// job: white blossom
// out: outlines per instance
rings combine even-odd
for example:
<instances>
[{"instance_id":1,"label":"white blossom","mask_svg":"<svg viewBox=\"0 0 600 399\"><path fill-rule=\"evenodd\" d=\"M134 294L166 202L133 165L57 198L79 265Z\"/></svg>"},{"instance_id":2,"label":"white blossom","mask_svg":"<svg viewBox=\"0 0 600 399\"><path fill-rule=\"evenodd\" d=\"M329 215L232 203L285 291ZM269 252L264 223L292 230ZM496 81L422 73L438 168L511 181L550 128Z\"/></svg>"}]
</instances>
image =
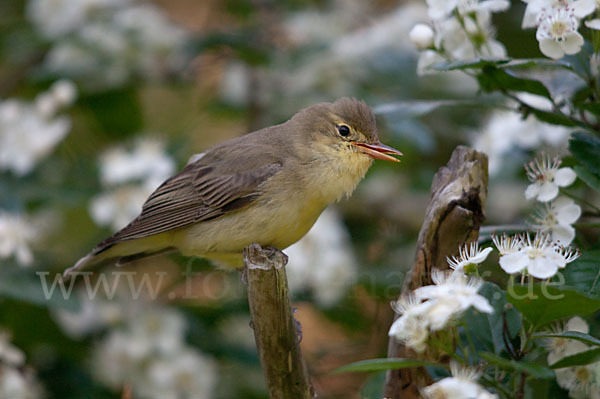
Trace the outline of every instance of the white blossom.
<instances>
[{"instance_id":1,"label":"white blossom","mask_svg":"<svg viewBox=\"0 0 600 399\"><path fill-rule=\"evenodd\" d=\"M127 3L130 0L29 0L27 7L27 17L41 33L50 39L54 39L74 31L84 25L93 16L121 4Z\"/></svg>"},{"instance_id":2,"label":"white blossom","mask_svg":"<svg viewBox=\"0 0 600 399\"><path fill-rule=\"evenodd\" d=\"M175 163L165 152L164 143L158 140L150 138L144 138L137 141L131 151L128 151L122 147L116 147L108 150L100 155L100 168L101 180L103 184L108 185L118 184L137 180L144 181L148 180L157 181L162 181L172 175L175 169Z\"/></svg>"},{"instance_id":3,"label":"white blossom","mask_svg":"<svg viewBox=\"0 0 600 399\"><path fill-rule=\"evenodd\" d=\"M559 168L562 162L558 157L552 158L542 156L542 159L537 159L525 165L527 176L532 183L526 188L525 195L527 199L535 198L539 201L546 202L555 198L559 192L559 187L564 187L568 186L574 182L576 175L572 168L567 167Z\"/></svg>"},{"instance_id":4,"label":"white blossom","mask_svg":"<svg viewBox=\"0 0 600 399\"><path fill-rule=\"evenodd\" d=\"M28 7L28 17L42 35L54 42L44 61L44 69L51 74L71 77L79 80L81 84L93 89L103 89L124 84L130 78L140 75L147 78L161 77L170 72L182 69L189 58L185 53L184 46L189 37L187 32L171 22L160 8L148 3L141 4L127 0L79 0L75 1L55 0L30 0Z\"/></svg>"},{"instance_id":5,"label":"white blossom","mask_svg":"<svg viewBox=\"0 0 600 399\"><path fill-rule=\"evenodd\" d=\"M426 342L429 336L429 310L433 302L423 302L416 298L411 294L401 296L397 302L393 302L392 306L394 310L399 316L394 322L390 328L388 335L393 337L407 346L420 353L426 349Z\"/></svg>"},{"instance_id":6,"label":"white blossom","mask_svg":"<svg viewBox=\"0 0 600 399\"><path fill-rule=\"evenodd\" d=\"M439 13L444 16L457 8L465 12L464 17L445 17L433 18L433 46L426 39L416 43L418 48L425 49L420 54L416 71L421 75L434 72L429 68L434 64L441 61L449 61L469 59L477 57L502 58L506 57L506 49L502 44L494 39L495 33L491 20L491 10L502 4L508 5L508 2L491 0L482 2L466 0L452 1L429 0L429 12ZM420 38L425 39L428 26L420 24L415 27L413 32L415 39Z\"/></svg>"},{"instance_id":7,"label":"white blossom","mask_svg":"<svg viewBox=\"0 0 600 399\"><path fill-rule=\"evenodd\" d=\"M523 0L527 5L523 19L522 26L524 28L531 28L539 25L541 15L549 9L564 7L571 9L575 17L581 19L593 12L596 7L597 7L596 0Z\"/></svg>"},{"instance_id":8,"label":"white blossom","mask_svg":"<svg viewBox=\"0 0 600 399\"><path fill-rule=\"evenodd\" d=\"M43 397L41 388L31 368L26 366L24 353L10 342L10 334L4 331L0 331L0 398L15 399L37 399Z\"/></svg>"},{"instance_id":9,"label":"white blossom","mask_svg":"<svg viewBox=\"0 0 600 399\"><path fill-rule=\"evenodd\" d=\"M17 369L0 365L0 398L21 399L36 399L44 397L40 388L40 387L33 374L27 370L22 371Z\"/></svg>"},{"instance_id":10,"label":"white blossom","mask_svg":"<svg viewBox=\"0 0 600 399\"><path fill-rule=\"evenodd\" d=\"M149 195L165 180L174 172L175 166L174 161L165 153L164 144L156 140L147 138L138 140L132 150L128 151L121 147L117 147L100 154L100 171L102 183L107 187L107 191L94 197L90 204L89 211L94 221L100 225L109 226L116 231L128 224L141 210L144 203Z\"/></svg>"},{"instance_id":11,"label":"white blossom","mask_svg":"<svg viewBox=\"0 0 600 399\"><path fill-rule=\"evenodd\" d=\"M5 259L14 256L17 262L22 266L28 266L32 264L34 259L30 246L38 240L39 236L38 230L28 219L21 215L0 210L0 257Z\"/></svg>"},{"instance_id":12,"label":"white blossom","mask_svg":"<svg viewBox=\"0 0 600 399\"><path fill-rule=\"evenodd\" d=\"M197 351L189 348L184 351L171 353L168 357L158 358L153 360L148 367L148 383L140 386L138 392L140 396L162 398L189 398L208 399L212 397L216 379L215 367L213 361Z\"/></svg>"},{"instance_id":13,"label":"white blossom","mask_svg":"<svg viewBox=\"0 0 600 399\"><path fill-rule=\"evenodd\" d=\"M0 102L0 169L10 170L20 176L29 173L39 161L48 155L54 148L69 132L71 125L70 119L65 116L55 117L56 112L63 106L68 105L63 98L65 87L68 83L63 80L54 84L48 92L40 93L33 103L28 103L18 100L10 99ZM69 90L75 88L71 86Z\"/></svg>"},{"instance_id":14,"label":"white blossom","mask_svg":"<svg viewBox=\"0 0 600 399\"><path fill-rule=\"evenodd\" d=\"M580 366L555 369L556 378L559 385L563 388L569 391L569 397L577 399L600 398L600 363L596 362L591 364ZM549 366L566 357L593 349L586 344L580 341L566 338L548 338L546 343L549 353L547 358ZM563 327L555 327L550 333L558 334L569 331L577 332L589 334L589 327L586 322L581 317L575 316L568 321Z\"/></svg>"},{"instance_id":15,"label":"white blossom","mask_svg":"<svg viewBox=\"0 0 600 399\"><path fill-rule=\"evenodd\" d=\"M501 256L509 254L515 253L521 250L523 246L523 242L520 236L508 236L506 233L501 236L493 236L492 239Z\"/></svg>"},{"instance_id":16,"label":"white blossom","mask_svg":"<svg viewBox=\"0 0 600 399\"><path fill-rule=\"evenodd\" d=\"M567 127L549 124L538 120L534 115L523 116L520 112L502 110L493 112L482 129L473 133L472 145L477 149L486 153L489 158L489 174L497 174L505 164L505 158L516 148L527 150L535 149L544 144L559 148L564 147L572 129ZM520 100L537 109L550 111L553 107L549 100L543 97L522 93L518 95ZM516 103L509 102L506 106L517 107Z\"/></svg>"},{"instance_id":17,"label":"white blossom","mask_svg":"<svg viewBox=\"0 0 600 399\"><path fill-rule=\"evenodd\" d=\"M473 277L468 277L459 272L455 272L451 273L437 269L433 269L431 277L434 285L425 286L417 288L414 292L416 299L421 300L433 301L428 311L429 324L432 330L439 330L443 328L452 321L460 317L464 311L471 307L483 313L493 313L493 309L486 298L477 294L483 283L481 279Z\"/></svg>"},{"instance_id":18,"label":"white blossom","mask_svg":"<svg viewBox=\"0 0 600 399\"><path fill-rule=\"evenodd\" d=\"M96 298L92 299L89 295L82 294L78 295L79 303L79 308L75 311L64 309L56 309L53 313L53 317L68 336L74 339L80 339L87 335L101 330L120 321L123 316L123 311L121 306L118 302L103 300Z\"/></svg>"},{"instance_id":19,"label":"white blossom","mask_svg":"<svg viewBox=\"0 0 600 399\"><path fill-rule=\"evenodd\" d=\"M89 208L90 214L95 223L101 226L109 226L112 230L116 231L124 227L141 212L143 204L156 187L148 187L144 185L134 184L130 184L117 187L106 192L99 194L92 199Z\"/></svg>"},{"instance_id":20,"label":"white blossom","mask_svg":"<svg viewBox=\"0 0 600 399\"><path fill-rule=\"evenodd\" d=\"M25 362L25 356L23 352L18 348L13 345L10 341L10 335L8 332L0 330L0 364L5 364L9 366L18 368L23 366Z\"/></svg>"},{"instance_id":21,"label":"white blossom","mask_svg":"<svg viewBox=\"0 0 600 399\"><path fill-rule=\"evenodd\" d=\"M532 227L541 232L547 234L552 241L564 245L569 245L573 240L575 236L575 230L571 225L578 220L581 214L581 207L568 197L561 196L550 202L544 204L533 218L532 223Z\"/></svg>"},{"instance_id":22,"label":"white blossom","mask_svg":"<svg viewBox=\"0 0 600 399\"><path fill-rule=\"evenodd\" d=\"M491 21L491 14L487 13L476 13L475 19L467 18L461 22L455 18L451 18L438 22L435 26L436 35L435 40L435 48L442 51L452 60L463 60L477 57L502 58L506 57L506 51L503 45L494 39L495 33Z\"/></svg>"},{"instance_id":23,"label":"white blossom","mask_svg":"<svg viewBox=\"0 0 600 399\"><path fill-rule=\"evenodd\" d=\"M403 296L396 302L391 304L399 316L392 325L389 331L389 335L416 351L421 352L425 351L430 331L439 331L461 316L466 309L473 307L481 312L492 313L493 309L486 298L477 293L483 282L482 280L468 277L460 272L451 273L435 269L432 273L432 279L435 285L420 287L413 292Z\"/></svg>"},{"instance_id":24,"label":"white blossom","mask_svg":"<svg viewBox=\"0 0 600 399\"><path fill-rule=\"evenodd\" d=\"M549 278L555 275L559 268L563 268L569 263L577 259L579 253L563 247L558 246L550 240L548 236L544 234L537 233L533 239L529 234L522 237L519 249L515 252L505 254L501 256L499 262L501 267L506 273L513 274L526 271L530 275L536 278L543 279Z\"/></svg>"},{"instance_id":25,"label":"white blossom","mask_svg":"<svg viewBox=\"0 0 600 399\"><path fill-rule=\"evenodd\" d=\"M182 345L186 324L182 314L174 310L166 308L149 308L134 317L130 324L130 330L139 342L144 343L155 351L166 354L171 353L179 349Z\"/></svg>"},{"instance_id":26,"label":"white blossom","mask_svg":"<svg viewBox=\"0 0 600 399\"><path fill-rule=\"evenodd\" d=\"M349 240L349 235L339 216L334 209L328 208L320 216L312 228L302 239L285 250L290 262L286 266L289 277L291 293L296 293L305 290L310 290L319 304L323 306L331 306L340 300L357 278L357 264Z\"/></svg>"},{"instance_id":27,"label":"white blossom","mask_svg":"<svg viewBox=\"0 0 600 399\"><path fill-rule=\"evenodd\" d=\"M447 257L447 261L450 267L451 268L456 271L465 272L465 268L469 269L470 265L471 266L477 265L484 261L492 250L492 248L487 248L480 250L477 242L473 242L465 245L459 248L459 257L454 256L451 258Z\"/></svg>"},{"instance_id":28,"label":"white blossom","mask_svg":"<svg viewBox=\"0 0 600 399\"><path fill-rule=\"evenodd\" d=\"M434 32L432 28L428 24L419 23L414 26L409 33L409 40L414 44L417 49L425 49L429 48L433 46L434 38Z\"/></svg>"},{"instance_id":29,"label":"white blossom","mask_svg":"<svg viewBox=\"0 0 600 399\"><path fill-rule=\"evenodd\" d=\"M542 53L550 58L557 59L561 58L566 54L572 55L579 52L585 40L577 30L579 23L572 9L565 7L554 7L541 14L540 21L541 21L536 32L536 38L539 42L539 46Z\"/></svg>"},{"instance_id":30,"label":"white blossom","mask_svg":"<svg viewBox=\"0 0 600 399\"><path fill-rule=\"evenodd\" d=\"M450 362L452 377L448 377L422 389L421 392L425 399L451 398L454 399L492 399L497 398L497 395L492 394L487 391L481 386L477 382L481 374L473 369L467 368L462 368L455 361Z\"/></svg>"},{"instance_id":31,"label":"white blossom","mask_svg":"<svg viewBox=\"0 0 600 399\"><path fill-rule=\"evenodd\" d=\"M185 320L179 312L165 308L155 307L153 308L138 308L132 316L127 318L124 326L112 330L95 348L92 362L96 378L111 389L120 390L124 384L131 384L132 390L137 396L169 398L190 397L202 399L211 397L217 378L214 362L205 355L187 345L184 340Z\"/></svg>"},{"instance_id":32,"label":"white blossom","mask_svg":"<svg viewBox=\"0 0 600 399\"><path fill-rule=\"evenodd\" d=\"M465 15L470 13L485 12L496 12L503 11L509 8L510 4L509 0L427 0L429 16L434 20L437 20L448 17L454 10L458 10L461 15Z\"/></svg>"},{"instance_id":33,"label":"white blossom","mask_svg":"<svg viewBox=\"0 0 600 399\"><path fill-rule=\"evenodd\" d=\"M572 354L585 350L586 345L582 342L566 338L548 338L546 341L546 346L549 350L549 363L551 364L565 357L567 353ZM569 331L578 332L588 334L589 332L589 327L585 321L580 316L574 316L567 323L561 326L556 326L548 333L555 334L560 334ZM580 345L583 345L582 350L576 347Z\"/></svg>"}]
</instances>

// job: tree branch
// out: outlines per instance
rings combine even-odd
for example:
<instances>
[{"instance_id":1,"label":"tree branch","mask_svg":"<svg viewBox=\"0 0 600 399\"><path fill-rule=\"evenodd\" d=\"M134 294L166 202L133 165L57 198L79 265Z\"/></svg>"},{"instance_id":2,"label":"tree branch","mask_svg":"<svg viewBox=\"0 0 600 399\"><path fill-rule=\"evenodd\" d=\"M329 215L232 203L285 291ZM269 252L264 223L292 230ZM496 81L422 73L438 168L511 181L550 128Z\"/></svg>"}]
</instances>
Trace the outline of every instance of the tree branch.
<instances>
[{"instance_id":1,"label":"tree branch","mask_svg":"<svg viewBox=\"0 0 600 399\"><path fill-rule=\"evenodd\" d=\"M263 248L257 244L253 244L244 249L244 260L246 277L248 285L248 296L255 339L266 383L271 399L306 399L313 398L314 394L300 348L298 336L297 323L294 318L290 303L285 266L287 262L287 256L274 248Z\"/></svg>"},{"instance_id":2,"label":"tree branch","mask_svg":"<svg viewBox=\"0 0 600 399\"><path fill-rule=\"evenodd\" d=\"M446 257L457 254L459 246L467 242L477 240L479 228L484 219L485 202L487 195L487 155L463 146L458 146L454 151L447 165L437 172L432 183L430 199L418 239L414 264L404 279L402 296L419 287L432 284L431 274L432 268L447 269ZM431 383L428 373L422 368L411 369L391 370L387 373L383 397L391 399L419 398L419 389ZM390 337L388 348L388 357L417 358L417 354ZM443 361L447 354L436 353L432 350L426 352L418 357L428 360Z\"/></svg>"}]
</instances>

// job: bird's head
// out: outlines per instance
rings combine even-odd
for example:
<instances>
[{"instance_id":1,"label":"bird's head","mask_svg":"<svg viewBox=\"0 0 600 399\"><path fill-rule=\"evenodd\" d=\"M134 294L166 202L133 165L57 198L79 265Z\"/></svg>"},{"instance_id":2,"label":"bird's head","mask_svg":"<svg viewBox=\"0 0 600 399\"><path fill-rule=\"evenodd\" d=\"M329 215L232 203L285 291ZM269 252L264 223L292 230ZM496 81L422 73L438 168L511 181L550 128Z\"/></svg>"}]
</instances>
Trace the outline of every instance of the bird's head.
<instances>
[{"instance_id":1,"label":"bird's head","mask_svg":"<svg viewBox=\"0 0 600 399\"><path fill-rule=\"evenodd\" d=\"M296 133L294 149L296 153L305 165L303 177L311 184L315 192L319 192L326 201L338 199L344 194L349 195L364 176L374 159L399 162L393 155L403 155L400 151L383 144L379 141L374 114L364 102L351 98L342 98L333 103L321 103L302 110L292 118L291 122L295 128L291 130Z\"/></svg>"},{"instance_id":2,"label":"bird's head","mask_svg":"<svg viewBox=\"0 0 600 399\"><path fill-rule=\"evenodd\" d=\"M320 103L303 110L294 117L295 122L304 125L299 131L310 136L303 138L319 147L328 149L325 153L346 160L353 159L355 154L360 154L363 160L380 159L390 161L399 162L393 155L403 155L400 151L385 145L379 141L375 118L371 109L362 101L352 98L344 97L332 103Z\"/></svg>"}]
</instances>

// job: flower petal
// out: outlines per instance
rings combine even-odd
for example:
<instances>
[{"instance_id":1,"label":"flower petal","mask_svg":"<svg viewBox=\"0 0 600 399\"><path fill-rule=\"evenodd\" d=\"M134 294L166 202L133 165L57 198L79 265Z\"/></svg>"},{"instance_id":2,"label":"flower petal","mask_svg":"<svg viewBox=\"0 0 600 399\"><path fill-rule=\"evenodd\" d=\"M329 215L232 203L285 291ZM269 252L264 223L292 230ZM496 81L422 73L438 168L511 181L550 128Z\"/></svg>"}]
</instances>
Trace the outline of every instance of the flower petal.
<instances>
[{"instance_id":1,"label":"flower petal","mask_svg":"<svg viewBox=\"0 0 600 399\"><path fill-rule=\"evenodd\" d=\"M600 30L600 19L594 19L585 22L586 27L596 30Z\"/></svg>"},{"instance_id":2,"label":"flower petal","mask_svg":"<svg viewBox=\"0 0 600 399\"><path fill-rule=\"evenodd\" d=\"M522 250L517 252L505 255L500 258L499 263L501 267L506 273L513 274L522 271L527 265L529 261L529 258L526 251Z\"/></svg>"},{"instance_id":3,"label":"flower petal","mask_svg":"<svg viewBox=\"0 0 600 399\"><path fill-rule=\"evenodd\" d=\"M564 167L557 170L554 175L554 180L557 185L561 187L565 187L570 185L575 181L576 175L573 169L569 167Z\"/></svg>"},{"instance_id":4,"label":"flower petal","mask_svg":"<svg viewBox=\"0 0 600 399\"><path fill-rule=\"evenodd\" d=\"M541 202L545 202L549 201L553 199L557 196L559 192L558 185L554 182L545 182L541 184L537 198L537 200Z\"/></svg>"},{"instance_id":5,"label":"flower petal","mask_svg":"<svg viewBox=\"0 0 600 399\"><path fill-rule=\"evenodd\" d=\"M563 268L566 266L566 260L564 256L556 250L553 248L547 248L544 254L545 262L554 264L558 267Z\"/></svg>"},{"instance_id":6,"label":"flower petal","mask_svg":"<svg viewBox=\"0 0 600 399\"><path fill-rule=\"evenodd\" d=\"M473 299L472 304L472 306L481 312L486 313L493 313L494 311L493 307L490 304L486 298L480 295L478 295Z\"/></svg>"},{"instance_id":7,"label":"flower petal","mask_svg":"<svg viewBox=\"0 0 600 399\"><path fill-rule=\"evenodd\" d=\"M554 39L550 38L544 38L539 41L539 47L541 52L547 57L555 59L559 59L563 57L565 53L563 49Z\"/></svg>"},{"instance_id":8,"label":"flower petal","mask_svg":"<svg viewBox=\"0 0 600 399\"><path fill-rule=\"evenodd\" d=\"M559 224L571 224L578 220L581 215L581 207L576 204L572 203L572 204L567 205L557 209L556 218Z\"/></svg>"},{"instance_id":9,"label":"flower petal","mask_svg":"<svg viewBox=\"0 0 600 399\"><path fill-rule=\"evenodd\" d=\"M530 275L536 278L541 279L545 279L551 277L555 275L558 269L558 267L556 263L548 261L546 258L539 258L539 257L530 261L527 270Z\"/></svg>"},{"instance_id":10,"label":"flower petal","mask_svg":"<svg viewBox=\"0 0 600 399\"><path fill-rule=\"evenodd\" d=\"M578 316L574 316L576 317L573 317L567 322L566 327L566 331L573 331L580 332L586 334L590 333L589 332L589 327L586 321L580 317Z\"/></svg>"},{"instance_id":11,"label":"flower petal","mask_svg":"<svg viewBox=\"0 0 600 399\"><path fill-rule=\"evenodd\" d=\"M590 14L596 9L596 0L577 0L570 3L574 14L577 18L581 19Z\"/></svg>"},{"instance_id":12,"label":"flower petal","mask_svg":"<svg viewBox=\"0 0 600 399\"><path fill-rule=\"evenodd\" d=\"M583 36L577 32L572 32L571 34L567 35L562 43L562 47L565 53L570 55L575 54L579 52L584 42Z\"/></svg>"},{"instance_id":13,"label":"flower petal","mask_svg":"<svg viewBox=\"0 0 600 399\"><path fill-rule=\"evenodd\" d=\"M557 225L553 227L551 232L552 236L551 238L553 242L559 243L560 245L567 246L572 242L575 236L575 229L568 224L564 225L560 224L562 225Z\"/></svg>"},{"instance_id":14,"label":"flower petal","mask_svg":"<svg viewBox=\"0 0 600 399\"><path fill-rule=\"evenodd\" d=\"M526 199L532 199L536 197L538 195L540 187L540 184L536 183L531 183L527 188L525 192L525 195Z\"/></svg>"},{"instance_id":15,"label":"flower petal","mask_svg":"<svg viewBox=\"0 0 600 399\"><path fill-rule=\"evenodd\" d=\"M469 259L469 263L473 263L478 264L484 261L492 250L492 249L493 248L489 247L480 251L473 257Z\"/></svg>"}]
</instances>

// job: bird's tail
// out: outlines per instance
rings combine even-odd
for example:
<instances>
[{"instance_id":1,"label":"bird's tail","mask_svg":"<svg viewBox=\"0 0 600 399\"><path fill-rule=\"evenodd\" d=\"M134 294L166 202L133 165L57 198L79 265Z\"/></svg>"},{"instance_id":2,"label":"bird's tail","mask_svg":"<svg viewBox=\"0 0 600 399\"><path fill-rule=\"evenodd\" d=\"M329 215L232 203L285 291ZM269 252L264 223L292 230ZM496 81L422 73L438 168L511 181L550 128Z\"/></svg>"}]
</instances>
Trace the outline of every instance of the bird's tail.
<instances>
[{"instance_id":1,"label":"bird's tail","mask_svg":"<svg viewBox=\"0 0 600 399\"><path fill-rule=\"evenodd\" d=\"M117 266L123 266L131 262L141 259L159 255L175 251L175 247L164 247L159 249L141 246L139 242L134 242L139 240L133 240L129 242L125 241L111 246L107 248L97 248L92 251L77 261L74 265L63 272L63 279L70 279L74 273L80 271L88 271L109 264L114 264Z\"/></svg>"}]
</instances>

